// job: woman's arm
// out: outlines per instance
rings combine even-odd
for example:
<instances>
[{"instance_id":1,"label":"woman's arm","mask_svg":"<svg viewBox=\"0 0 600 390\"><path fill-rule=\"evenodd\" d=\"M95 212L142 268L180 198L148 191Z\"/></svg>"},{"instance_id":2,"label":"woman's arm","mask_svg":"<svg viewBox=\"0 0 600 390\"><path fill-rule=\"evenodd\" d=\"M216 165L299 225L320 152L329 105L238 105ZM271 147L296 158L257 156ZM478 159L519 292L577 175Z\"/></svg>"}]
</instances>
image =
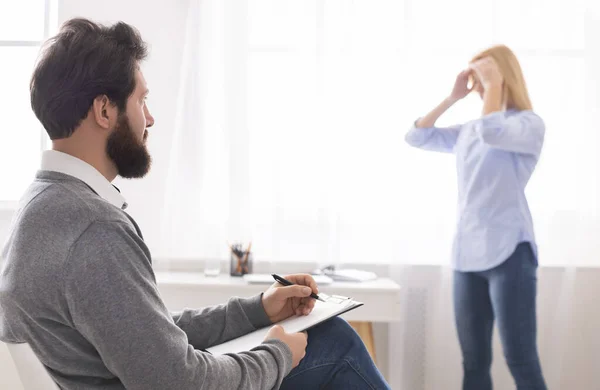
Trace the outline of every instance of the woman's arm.
<instances>
[{"instance_id":1,"label":"woman's arm","mask_svg":"<svg viewBox=\"0 0 600 390\"><path fill-rule=\"evenodd\" d=\"M470 65L484 86L483 105L483 116L477 127L477 131L482 141L490 147L512 152L530 155L539 158L544 140L545 128L543 120L529 109L512 114L504 113L503 90L503 77L493 59L485 58Z\"/></svg>"},{"instance_id":2,"label":"woman's arm","mask_svg":"<svg viewBox=\"0 0 600 390\"><path fill-rule=\"evenodd\" d=\"M439 128L434 126L439 117L443 114L458 101L468 95L472 91L468 86L468 81L471 70L468 69L461 72L457 77L451 94L426 115L416 121L414 125L405 137L406 142L412 146L418 147L427 150L452 153L460 130L460 126L456 126L445 128Z\"/></svg>"},{"instance_id":3,"label":"woman's arm","mask_svg":"<svg viewBox=\"0 0 600 390\"><path fill-rule=\"evenodd\" d=\"M415 123L415 128L429 128L434 127L438 119L451 107L458 101L450 96L445 99L426 115L423 117L418 119Z\"/></svg>"},{"instance_id":4,"label":"woman's arm","mask_svg":"<svg viewBox=\"0 0 600 390\"><path fill-rule=\"evenodd\" d=\"M431 111L426 115L415 122L415 128L429 128L434 127L436 122L439 118L443 114L458 101L462 99L469 94L472 90L468 85L469 76L473 70L467 69L462 71L457 75L453 89L450 95L446 98Z\"/></svg>"},{"instance_id":5,"label":"woman's arm","mask_svg":"<svg viewBox=\"0 0 600 390\"><path fill-rule=\"evenodd\" d=\"M425 150L448 153L452 153L458 137L461 125L446 128L428 127L417 127L417 123L416 123L405 136L405 141L411 146L420 148Z\"/></svg>"},{"instance_id":6,"label":"woman's arm","mask_svg":"<svg viewBox=\"0 0 600 390\"><path fill-rule=\"evenodd\" d=\"M505 109L503 99L503 77L497 65L493 59L489 57L487 57L471 64L470 67L482 84L484 92L483 93L483 107L482 116L501 111Z\"/></svg>"},{"instance_id":7,"label":"woman's arm","mask_svg":"<svg viewBox=\"0 0 600 390\"><path fill-rule=\"evenodd\" d=\"M481 122L477 126L478 133L484 143L493 148L499 149L512 152L531 155L538 158L541 152L545 133L545 126L543 120L537 115L531 111L522 111L513 115L507 116L502 112L495 112L481 118Z\"/></svg>"},{"instance_id":8,"label":"woman's arm","mask_svg":"<svg viewBox=\"0 0 600 390\"><path fill-rule=\"evenodd\" d=\"M484 93L483 100L483 109L482 113L484 116L492 113L501 111L503 110L502 97L502 85L492 85L487 88Z\"/></svg>"}]
</instances>

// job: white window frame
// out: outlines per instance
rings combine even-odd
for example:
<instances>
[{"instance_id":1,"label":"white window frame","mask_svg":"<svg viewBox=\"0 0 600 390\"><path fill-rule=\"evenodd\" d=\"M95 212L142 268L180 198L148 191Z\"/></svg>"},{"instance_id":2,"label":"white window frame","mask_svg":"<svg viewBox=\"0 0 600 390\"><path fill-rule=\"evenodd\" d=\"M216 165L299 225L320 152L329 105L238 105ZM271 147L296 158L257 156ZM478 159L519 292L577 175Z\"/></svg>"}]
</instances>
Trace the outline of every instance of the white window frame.
<instances>
[{"instance_id":1,"label":"white window frame","mask_svg":"<svg viewBox=\"0 0 600 390\"><path fill-rule=\"evenodd\" d=\"M42 40L0 40L0 47L40 47L50 35L51 29L55 24L57 0L44 0L44 27ZM48 148L49 144L47 135L40 123L39 136L40 134L40 153ZM8 200L0 199L0 210L12 210L16 209L18 202L17 200Z\"/></svg>"}]
</instances>

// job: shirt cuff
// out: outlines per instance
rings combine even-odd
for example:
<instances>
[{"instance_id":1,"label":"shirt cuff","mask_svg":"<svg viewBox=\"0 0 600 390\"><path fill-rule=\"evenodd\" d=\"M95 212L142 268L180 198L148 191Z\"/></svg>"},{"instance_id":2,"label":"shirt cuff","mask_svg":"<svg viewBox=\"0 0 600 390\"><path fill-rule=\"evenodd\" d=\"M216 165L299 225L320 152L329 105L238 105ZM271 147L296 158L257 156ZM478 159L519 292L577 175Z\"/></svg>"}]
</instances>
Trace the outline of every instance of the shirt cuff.
<instances>
[{"instance_id":1,"label":"shirt cuff","mask_svg":"<svg viewBox=\"0 0 600 390\"><path fill-rule=\"evenodd\" d=\"M265 349L270 350L275 357L278 364L279 372L283 374L282 376L284 377L288 375L292 368L293 360L293 356L291 350L288 345L281 340L277 339L270 339L265 341L260 345L252 350L258 350Z\"/></svg>"},{"instance_id":2,"label":"shirt cuff","mask_svg":"<svg viewBox=\"0 0 600 390\"><path fill-rule=\"evenodd\" d=\"M265 311L262 302L262 298L263 294L262 293L253 297L247 298L240 298L240 303L247 317L254 328L259 329L268 326L272 324Z\"/></svg>"}]
</instances>

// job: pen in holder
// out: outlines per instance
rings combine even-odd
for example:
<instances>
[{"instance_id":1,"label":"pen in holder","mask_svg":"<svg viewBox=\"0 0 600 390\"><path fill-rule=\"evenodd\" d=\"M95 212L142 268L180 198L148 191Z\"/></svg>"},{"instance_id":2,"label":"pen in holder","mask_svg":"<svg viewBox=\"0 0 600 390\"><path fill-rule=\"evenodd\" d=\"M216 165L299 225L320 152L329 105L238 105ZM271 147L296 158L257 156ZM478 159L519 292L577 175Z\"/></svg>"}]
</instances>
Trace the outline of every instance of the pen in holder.
<instances>
[{"instance_id":1,"label":"pen in holder","mask_svg":"<svg viewBox=\"0 0 600 390\"><path fill-rule=\"evenodd\" d=\"M252 243L250 242L247 249L243 250L242 244L236 244L230 245L231 254L230 255L231 259L230 266L230 276L242 276L246 274L252 273L253 257L251 250Z\"/></svg>"}]
</instances>

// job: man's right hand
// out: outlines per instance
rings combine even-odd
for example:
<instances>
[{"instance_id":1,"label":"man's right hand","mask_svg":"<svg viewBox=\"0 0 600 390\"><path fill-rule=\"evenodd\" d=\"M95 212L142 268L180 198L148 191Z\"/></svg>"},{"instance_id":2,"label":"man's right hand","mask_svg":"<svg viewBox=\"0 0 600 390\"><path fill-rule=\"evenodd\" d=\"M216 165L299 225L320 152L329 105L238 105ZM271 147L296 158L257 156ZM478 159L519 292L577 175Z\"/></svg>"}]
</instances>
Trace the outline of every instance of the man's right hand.
<instances>
[{"instance_id":1,"label":"man's right hand","mask_svg":"<svg viewBox=\"0 0 600 390\"><path fill-rule=\"evenodd\" d=\"M307 343L307 332L291 333L286 333L284 329L279 325L274 325L269 331L264 341L271 339L279 339L288 345L292 353L292 368L295 368L305 356Z\"/></svg>"}]
</instances>

